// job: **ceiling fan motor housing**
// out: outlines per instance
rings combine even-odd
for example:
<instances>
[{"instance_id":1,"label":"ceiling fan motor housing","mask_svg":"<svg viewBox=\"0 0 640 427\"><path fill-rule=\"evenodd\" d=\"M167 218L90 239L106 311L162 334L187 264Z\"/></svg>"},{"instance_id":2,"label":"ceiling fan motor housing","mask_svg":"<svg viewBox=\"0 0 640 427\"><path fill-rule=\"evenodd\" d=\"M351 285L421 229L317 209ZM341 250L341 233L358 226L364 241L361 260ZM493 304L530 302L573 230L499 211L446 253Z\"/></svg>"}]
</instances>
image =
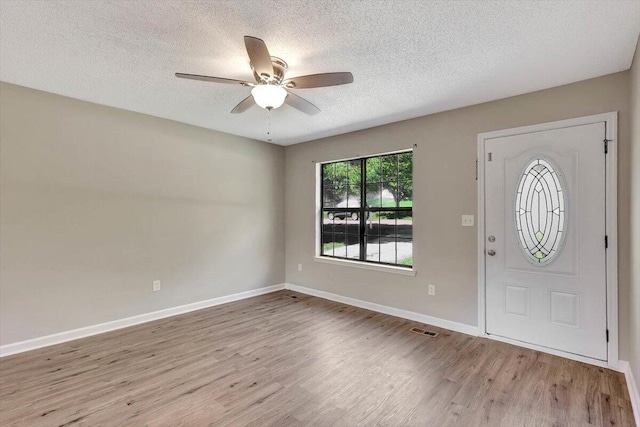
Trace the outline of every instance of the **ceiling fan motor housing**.
<instances>
[{"instance_id":1,"label":"ceiling fan motor housing","mask_svg":"<svg viewBox=\"0 0 640 427\"><path fill-rule=\"evenodd\" d=\"M271 59L273 67L273 75L269 77L270 76L261 76L256 72L254 67L251 62L251 68L257 81L263 81L267 82L271 84L281 84L288 69L288 64L282 59L271 55Z\"/></svg>"}]
</instances>

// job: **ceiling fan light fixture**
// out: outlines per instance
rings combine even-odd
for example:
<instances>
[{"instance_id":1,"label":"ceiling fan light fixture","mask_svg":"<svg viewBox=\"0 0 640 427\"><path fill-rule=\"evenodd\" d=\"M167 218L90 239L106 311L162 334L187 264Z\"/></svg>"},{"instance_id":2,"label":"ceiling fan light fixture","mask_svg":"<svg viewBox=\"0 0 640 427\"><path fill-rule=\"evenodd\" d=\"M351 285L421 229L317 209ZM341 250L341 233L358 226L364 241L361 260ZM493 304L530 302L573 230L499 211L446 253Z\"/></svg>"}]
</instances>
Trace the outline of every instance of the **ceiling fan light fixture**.
<instances>
[{"instance_id":1,"label":"ceiling fan light fixture","mask_svg":"<svg viewBox=\"0 0 640 427\"><path fill-rule=\"evenodd\" d=\"M261 84L254 87L251 92L256 104L262 108L267 109L277 109L283 104L288 93L284 88L276 85Z\"/></svg>"},{"instance_id":2,"label":"ceiling fan light fixture","mask_svg":"<svg viewBox=\"0 0 640 427\"><path fill-rule=\"evenodd\" d=\"M279 57L271 56L263 40L250 36L244 36L245 45L256 82L255 83L233 79L195 74L175 73L176 77L186 79L217 83L239 85L253 88L250 95L245 98L231 110L231 114L239 114L245 112L255 104L264 109L270 110L279 108L285 102L292 107L310 116L320 113L320 109L305 99L287 90L288 89L307 89L348 84L353 82L353 75L349 72L339 72L314 74L285 79L285 75L288 69L287 63Z\"/></svg>"}]
</instances>

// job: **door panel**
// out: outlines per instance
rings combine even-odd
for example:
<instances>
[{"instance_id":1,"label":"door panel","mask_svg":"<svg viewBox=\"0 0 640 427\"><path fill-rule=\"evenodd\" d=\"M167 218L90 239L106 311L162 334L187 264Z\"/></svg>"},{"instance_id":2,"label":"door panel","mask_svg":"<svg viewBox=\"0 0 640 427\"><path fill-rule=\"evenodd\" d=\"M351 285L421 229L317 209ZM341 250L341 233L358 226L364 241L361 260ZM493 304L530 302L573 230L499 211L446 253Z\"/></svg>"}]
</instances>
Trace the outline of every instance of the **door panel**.
<instances>
[{"instance_id":1,"label":"door panel","mask_svg":"<svg viewBox=\"0 0 640 427\"><path fill-rule=\"evenodd\" d=\"M606 330L606 271L604 239L605 235L605 157L603 147L605 122L491 139L485 141L485 232L487 237L485 262L486 268L486 327L487 333L602 360L607 359Z\"/></svg>"}]
</instances>

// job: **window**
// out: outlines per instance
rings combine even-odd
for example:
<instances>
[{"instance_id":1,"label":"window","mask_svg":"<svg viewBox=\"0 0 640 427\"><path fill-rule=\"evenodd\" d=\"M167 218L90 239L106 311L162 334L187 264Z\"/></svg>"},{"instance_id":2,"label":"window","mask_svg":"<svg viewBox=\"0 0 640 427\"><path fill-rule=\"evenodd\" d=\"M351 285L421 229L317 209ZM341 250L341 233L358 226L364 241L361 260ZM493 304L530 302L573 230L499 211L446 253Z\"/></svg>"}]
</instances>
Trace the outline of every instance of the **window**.
<instances>
[{"instance_id":1,"label":"window","mask_svg":"<svg viewBox=\"0 0 640 427\"><path fill-rule=\"evenodd\" d=\"M412 151L321 164L321 231L320 252L322 256L362 261L372 263L401 266L410 268L413 264L412 240Z\"/></svg>"},{"instance_id":2,"label":"window","mask_svg":"<svg viewBox=\"0 0 640 427\"><path fill-rule=\"evenodd\" d=\"M539 265L547 264L553 260L558 253L562 243L566 226L565 197L558 172L547 159L535 158L528 163L521 176L518 183L515 201L515 224L520 244L526 257L532 262Z\"/></svg>"}]
</instances>

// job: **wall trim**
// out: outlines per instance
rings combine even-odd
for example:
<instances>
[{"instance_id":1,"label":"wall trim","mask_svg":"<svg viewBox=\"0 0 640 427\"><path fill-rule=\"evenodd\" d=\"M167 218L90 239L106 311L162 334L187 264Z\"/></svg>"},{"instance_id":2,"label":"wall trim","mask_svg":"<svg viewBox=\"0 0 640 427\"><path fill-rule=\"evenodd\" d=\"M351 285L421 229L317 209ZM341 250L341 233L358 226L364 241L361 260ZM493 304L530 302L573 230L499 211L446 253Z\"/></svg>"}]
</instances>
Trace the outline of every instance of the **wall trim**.
<instances>
[{"instance_id":1,"label":"wall trim","mask_svg":"<svg viewBox=\"0 0 640 427\"><path fill-rule=\"evenodd\" d=\"M460 323L410 311L400 309L375 303L347 297L332 293L314 289L287 283L285 283L285 288L297 292L361 308L427 324L462 333L474 336L478 336L478 328L474 326Z\"/></svg>"},{"instance_id":2,"label":"wall trim","mask_svg":"<svg viewBox=\"0 0 640 427\"><path fill-rule=\"evenodd\" d=\"M169 308L94 325L0 346L0 358L104 333L207 308L266 294L285 289L320 298L431 325L445 329L474 336L482 336L478 327L406 310L396 308L288 283L279 284L197 302ZM637 384L631 370L629 362L620 360L617 369L625 374L626 381L636 422L640 427L640 396ZM498 339L511 344L529 347L520 343ZM592 359L585 360L568 357L572 359L594 364ZM540 351L555 354L547 349L540 349ZM566 354L557 354L562 357L567 358ZM484 336L488 338L495 338L491 336ZM599 366L606 366L606 362Z\"/></svg>"},{"instance_id":3,"label":"wall trim","mask_svg":"<svg viewBox=\"0 0 640 427\"><path fill-rule=\"evenodd\" d=\"M253 297L285 289L284 284L270 286L219 297L169 308L85 327L66 331L0 346L0 357L3 357L49 346L132 326L181 314Z\"/></svg>"},{"instance_id":4,"label":"wall trim","mask_svg":"<svg viewBox=\"0 0 640 427\"><path fill-rule=\"evenodd\" d=\"M284 283L285 289L316 297L325 299L377 312L411 320L474 336L490 339L521 347L530 349L589 364L606 368L625 373L634 410L637 418L639 400L637 387L629 367L629 362L620 360L619 365L613 366L607 362L548 348L488 334L482 334L479 328L474 326L460 323L423 314L348 297L328 292L289 283ZM636 423L640 427L640 419Z\"/></svg>"},{"instance_id":5,"label":"wall trim","mask_svg":"<svg viewBox=\"0 0 640 427\"><path fill-rule=\"evenodd\" d=\"M390 265L378 264L367 262L322 256L317 256L313 258L315 262L338 265L343 266L363 269L408 276L415 276L417 272L414 268L407 268L394 266Z\"/></svg>"},{"instance_id":6,"label":"wall trim","mask_svg":"<svg viewBox=\"0 0 640 427\"><path fill-rule=\"evenodd\" d=\"M634 414L636 425L640 427L640 391L638 387L638 384L635 379L629 361L620 360L619 365L620 371L624 373L631 402L632 408Z\"/></svg>"}]
</instances>

